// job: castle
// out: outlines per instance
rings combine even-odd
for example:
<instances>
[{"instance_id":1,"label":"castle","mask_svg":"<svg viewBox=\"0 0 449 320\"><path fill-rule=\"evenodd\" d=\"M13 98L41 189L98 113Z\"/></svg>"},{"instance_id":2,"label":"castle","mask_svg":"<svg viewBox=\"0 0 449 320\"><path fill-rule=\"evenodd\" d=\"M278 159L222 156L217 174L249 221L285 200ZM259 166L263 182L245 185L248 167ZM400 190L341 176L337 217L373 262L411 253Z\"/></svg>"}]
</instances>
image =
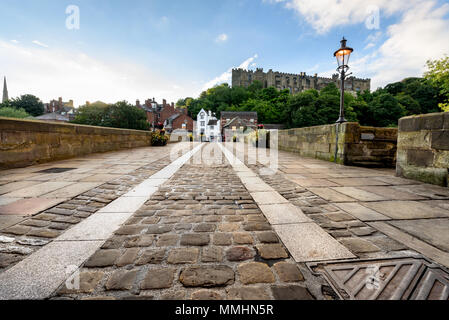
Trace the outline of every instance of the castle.
<instances>
[{"instance_id":1,"label":"castle","mask_svg":"<svg viewBox=\"0 0 449 320\"><path fill-rule=\"evenodd\" d=\"M263 88L274 87L280 90L288 89L292 95L305 90L312 89L320 90L325 87L330 83L335 83L338 88L340 88L339 74L335 74L330 78L320 77L316 74L313 76L308 75L304 72L297 74L274 72L271 68L268 72L264 72L262 68L257 68L256 71L251 70L237 69L232 69L232 87L240 86L247 87L255 81L259 81L263 84ZM363 79L352 77L348 77L345 81L345 90L352 92L362 92L366 90L370 90L371 84L371 79Z\"/></svg>"}]
</instances>

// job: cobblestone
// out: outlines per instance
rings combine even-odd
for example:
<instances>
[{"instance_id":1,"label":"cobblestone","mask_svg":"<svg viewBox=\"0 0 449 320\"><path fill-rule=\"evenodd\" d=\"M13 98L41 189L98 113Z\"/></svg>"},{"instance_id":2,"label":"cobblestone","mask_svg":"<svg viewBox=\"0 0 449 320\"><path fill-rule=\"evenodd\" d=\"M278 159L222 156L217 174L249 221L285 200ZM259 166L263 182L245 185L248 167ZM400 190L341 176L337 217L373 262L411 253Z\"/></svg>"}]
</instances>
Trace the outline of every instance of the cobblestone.
<instances>
[{"instance_id":1,"label":"cobblestone","mask_svg":"<svg viewBox=\"0 0 449 320\"><path fill-rule=\"evenodd\" d=\"M275 279L273 274L269 267L265 264L256 262L248 262L238 266L238 273L240 280L243 284L268 283L274 283Z\"/></svg>"},{"instance_id":2,"label":"cobblestone","mask_svg":"<svg viewBox=\"0 0 449 320\"><path fill-rule=\"evenodd\" d=\"M234 272L229 266L223 265L218 265L216 266L196 266L187 268L181 271L179 279L182 284L187 287L212 287L223 286L228 285L233 283L235 277Z\"/></svg>"}]
</instances>

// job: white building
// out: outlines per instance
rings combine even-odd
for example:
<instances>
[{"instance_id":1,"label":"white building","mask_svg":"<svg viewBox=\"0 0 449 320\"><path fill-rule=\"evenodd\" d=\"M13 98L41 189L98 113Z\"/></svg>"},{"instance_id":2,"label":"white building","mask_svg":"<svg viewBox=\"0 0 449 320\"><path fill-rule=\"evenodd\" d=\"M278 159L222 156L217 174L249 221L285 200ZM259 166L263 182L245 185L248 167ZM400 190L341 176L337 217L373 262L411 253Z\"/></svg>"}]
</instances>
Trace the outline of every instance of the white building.
<instances>
[{"instance_id":1,"label":"white building","mask_svg":"<svg viewBox=\"0 0 449 320\"><path fill-rule=\"evenodd\" d=\"M221 139L220 128L220 121L213 115L211 111L206 111L202 109L197 116L196 126L195 127L195 133L197 137L203 141L218 141Z\"/></svg>"}]
</instances>

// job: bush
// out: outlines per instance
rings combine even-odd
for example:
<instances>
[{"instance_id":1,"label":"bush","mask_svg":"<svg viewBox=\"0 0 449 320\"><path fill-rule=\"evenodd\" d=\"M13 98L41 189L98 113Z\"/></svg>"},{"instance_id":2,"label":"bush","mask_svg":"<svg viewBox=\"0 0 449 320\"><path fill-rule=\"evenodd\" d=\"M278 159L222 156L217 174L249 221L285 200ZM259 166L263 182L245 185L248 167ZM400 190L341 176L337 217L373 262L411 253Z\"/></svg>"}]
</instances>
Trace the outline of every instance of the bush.
<instances>
[{"instance_id":1,"label":"bush","mask_svg":"<svg viewBox=\"0 0 449 320\"><path fill-rule=\"evenodd\" d=\"M22 119L30 117L30 115L23 109L22 108L18 109L10 107L3 107L1 108L0 109L0 117L15 118Z\"/></svg>"},{"instance_id":2,"label":"bush","mask_svg":"<svg viewBox=\"0 0 449 320\"><path fill-rule=\"evenodd\" d=\"M151 145L154 146L166 146L168 142L168 137L164 134L159 133L161 132L155 132L153 133L152 134L151 141Z\"/></svg>"}]
</instances>

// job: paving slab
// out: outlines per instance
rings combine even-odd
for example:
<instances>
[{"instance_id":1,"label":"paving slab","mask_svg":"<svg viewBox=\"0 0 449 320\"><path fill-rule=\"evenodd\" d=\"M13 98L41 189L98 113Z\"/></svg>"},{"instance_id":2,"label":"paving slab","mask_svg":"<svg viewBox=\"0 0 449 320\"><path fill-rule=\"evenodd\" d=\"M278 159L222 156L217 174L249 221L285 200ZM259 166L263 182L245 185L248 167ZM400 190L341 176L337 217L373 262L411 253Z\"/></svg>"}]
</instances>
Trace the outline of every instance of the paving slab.
<instances>
[{"instance_id":1,"label":"paving slab","mask_svg":"<svg viewBox=\"0 0 449 320\"><path fill-rule=\"evenodd\" d=\"M63 198L52 199L38 198L29 198L27 199L22 199L17 201L0 207L0 215L8 215L27 216L34 215L68 200L69 199Z\"/></svg>"},{"instance_id":2,"label":"paving slab","mask_svg":"<svg viewBox=\"0 0 449 320\"><path fill-rule=\"evenodd\" d=\"M328 179L328 180L337 184L341 186L345 186L349 187L354 186L384 186L389 185L389 184L383 181L372 179L374 178L365 178L359 177L361 178L346 178L332 179Z\"/></svg>"},{"instance_id":3,"label":"paving slab","mask_svg":"<svg viewBox=\"0 0 449 320\"><path fill-rule=\"evenodd\" d=\"M24 198L12 198L4 197L0 196L0 206L3 206L20 200Z\"/></svg>"},{"instance_id":4,"label":"paving slab","mask_svg":"<svg viewBox=\"0 0 449 320\"><path fill-rule=\"evenodd\" d=\"M102 245L103 241L71 241L67 242L52 242L4 272L0 274L0 300L34 300L38 299L42 300L47 298L85 261Z\"/></svg>"},{"instance_id":5,"label":"paving slab","mask_svg":"<svg viewBox=\"0 0 449 320\"><path fill-rule=\"evenodd\" d=\"M374 221L391 220L391 218L377 212L358 203L335 203L332 205L334 205L358 219L362 221Z\"/></svg>"},{"instance_id":6,"label":"paving slab","mask_svg":"<svg viewBox=\"0 0 449 320\"><path fill-rule=\"evenodd\" d=\"M250 193L251 195L254 199L259 205L270 204L281 204L285 203L287 204L290 202L278 193L274 191L272 192L256 192Z\"/></svg>"},{"instance_id":7,"label":"paving slab","mask_svg":"<svg viewBox=\"0 0 449 320\"><path fill-rule=\"evenodd\" d=\"M289 224L309 222L314 222L304 214L301 209L296 206L292 204L288 203L289 204L260 205L259 206L265 216L272 225L283 224Z\"/></svg>"},{"instance_id":8,"label":"paving slab","mask_svg":"<svg viewBox=\"0 0 449 320\"><path fill-rule=\"evenodd\" d=\"M352 187L334 187L332 189L360 201L373 201L388 200L384 197L358 188Z\"/></svg>"},{"instance_id":9,"label":"paving slab","mask_svg":"<svg viewBox=\"0 0 449 320\"><path fill-rule=\"evenodd\" d=\"M357 200L353 198L345 195L334 190L329 188L308 188L308 190L325 200L333 202L354 202Z\"/></svg>"},{"instance_id":10,"label":"paving slab","mask_svg":"<svg viewBox=\"0 0 449 320\"><path fill-rule=\"evenodd\" d=\"M434 218L449 217L449 211L439 208L432 207L422 202L418 201L385 201L381 202L365 202L361 204L393 219L411 219L430 218Z\"/></svg>"},{"instance_id":11,"label":"paving slab","mask_svg":"<svg viewBox=\"0 0 449 320\"><path fill-rule=\"evenodd\" d=\"M425 184L421 184L419 185L397 186L394 188L408 192L411 192L421 196L436 200L443 199L449 199L449 188L446 188L433 185Z\"/></svg>"},{"instance_id":12,"label":"paving slab","mask_svg":"<svg viewBox=\"0 0 449 320\"><path fill-rule=\"evenodd\" d=\"M121 197L115 200L105 207L99 210L98 213L126 213L124 212L132 213L138 210L149 198L145 196L135 196L131 197L129 196L127 197Z\"/></svg>"},{"instance_id":13,"label":"paving slab","mask_svg":"<svg viewBox=\"0 0 449 320\"><path fill-rule=\"evenodd\" d=\"M80 180L80 182L107 182L118 178L122 175L120 174L94 174L90 176Z\"/></svg>"},{"instance_id":14,"label":"paving slab","mask_svg":"<svg viewBox=\"0 0 449 320\"><path fill-rule=\"evenodd\" d=\"M320 261L340 259L356 258L350 251L317 225L314 223L302 223L300 224L274 225L273 227L297 263L303 262Z\"/></svg>"},{"instance_id":15,"label":"paving slab","mask_svg":"<svg viewBox=\"0 0 449 320\"><path fill-rule=\"evenodd\" d=\"M19 181L17 182L13 182L5 184L0 186L0 195L8 193L38 184L42 182L34 181Z\"/></svg>"},{"instance_id":16,"label":"paving slab","mask_svg":"<svg viewBox=\"0 0 449 320\"><path fill-rule=\"evenodd\" d=\"M128 212L123 213L97 213L89 217L68 230L56 239L56 241L66 241L89 240L107 240L121 225L127 221L132 214Z\"/></svg>"},{"instance_id":17,"label":"paving slab","mask_svg":"<svg viewBox=\"0 0 449 320\"><path fill-rule=\"evenodd\" d=\"M370 186L362 187L362 186L358 188L366 191L379 195L389 200L426 200L427 198L419 195L401 190L399 190L392 186Z\"/></svg>"},{"instance_id":18,"label":"paving slab","mask_svg":"<svg viewBox=\"0 0 449 320\"><path fill-rule=\"evenodd\" d=\"M443 251L395 227L391 225L386 222L368 222L368 225L378 230L393 239L405 245L444 266L449 268L449 253Z\"/></svg>"},{"instance_id":19,"label":"paving slab","mask_svg":"<svg viewBox=\"0 0 449 320\"><path fill-rule=\"evenodd\" d=\"M275 190L267 184L263 182L262 183L256 184L244 184L248 191L253 192L272 192Z\"/></svg>"},{"instance_id":20,"label":"paving slab","mask_svg":"<svg viewBox=\"0 0 449 320\"><path fill-rule=\"evenodd\" d=\"M374 180L381 181L391 185L413 185L422 184L421 182L414 180L408 179L392 176L382 176L380 177L373 177Z\"/></svg>"},{"instance_id":21,"label":"paving slab","mask_svg":"<svg viewBox=\"0 0 449 320\"><path fill-rule=\"evenodd\" d=\"M422 202L430 206L434 207L438 207L449 211L449 201L445 200L427 200L429 201L424 201Z\"/></svg>"},{"instance_id":22,"label":"paving slab","mask_svg":"<svg viewBox=\"0 0 449 320\"><path fill-rule=\"evenodd\" d=\"M449 218L447 219L432 219L414 220L394 221L388 222L397 228L410 234L444 251L449 252Z\"/></svg>"},{"instance_id":23,"label":"paving slab","mask_svg":"<svg viewBox=\"0 0 449 320\"><path fill-rule=\"evenodd\" d=\"M35 198L62 188L67 186L73 184L73 182L46 182L20 189L3 195L4 197L21 198Z\"/></svg>"},{"instance_id":24,"label":"paving slab","mask_svg":"<svg viewBox=\"0 0 449 320\"><path fill-rule=\"evenodd\" d=\"M339 186L339 184L335 182L330 181L325 179L309 179L305 178L307 179L293 179L291 180L303 187L334 187Z\"/></svg>"},{"instance_id":25,"label":"paving slab","mask_svg":"<svg viewBox=\"0 0 449 320\"><path fill-rule=\"evenodd\" d=\"M79 195L97 187L103 183L101 182L96 182L92 183L84 182L79 182L62 188L42 196L44 198L73 198Z\"/></svg>"},{"instance_id":26,"label":"paving slab","mask_svg":"<svg viewBox=\"0 0 449 320\"><path fill-rule=\"evenodd\" d=\"M140 185L130 191L124 195L122 196L125 197L141 197L148 198L156 192L157 192L158 188L159 187L154 186L148 187L147 184L143 184L145 185Z\"/></svg>"}]
</instances>

